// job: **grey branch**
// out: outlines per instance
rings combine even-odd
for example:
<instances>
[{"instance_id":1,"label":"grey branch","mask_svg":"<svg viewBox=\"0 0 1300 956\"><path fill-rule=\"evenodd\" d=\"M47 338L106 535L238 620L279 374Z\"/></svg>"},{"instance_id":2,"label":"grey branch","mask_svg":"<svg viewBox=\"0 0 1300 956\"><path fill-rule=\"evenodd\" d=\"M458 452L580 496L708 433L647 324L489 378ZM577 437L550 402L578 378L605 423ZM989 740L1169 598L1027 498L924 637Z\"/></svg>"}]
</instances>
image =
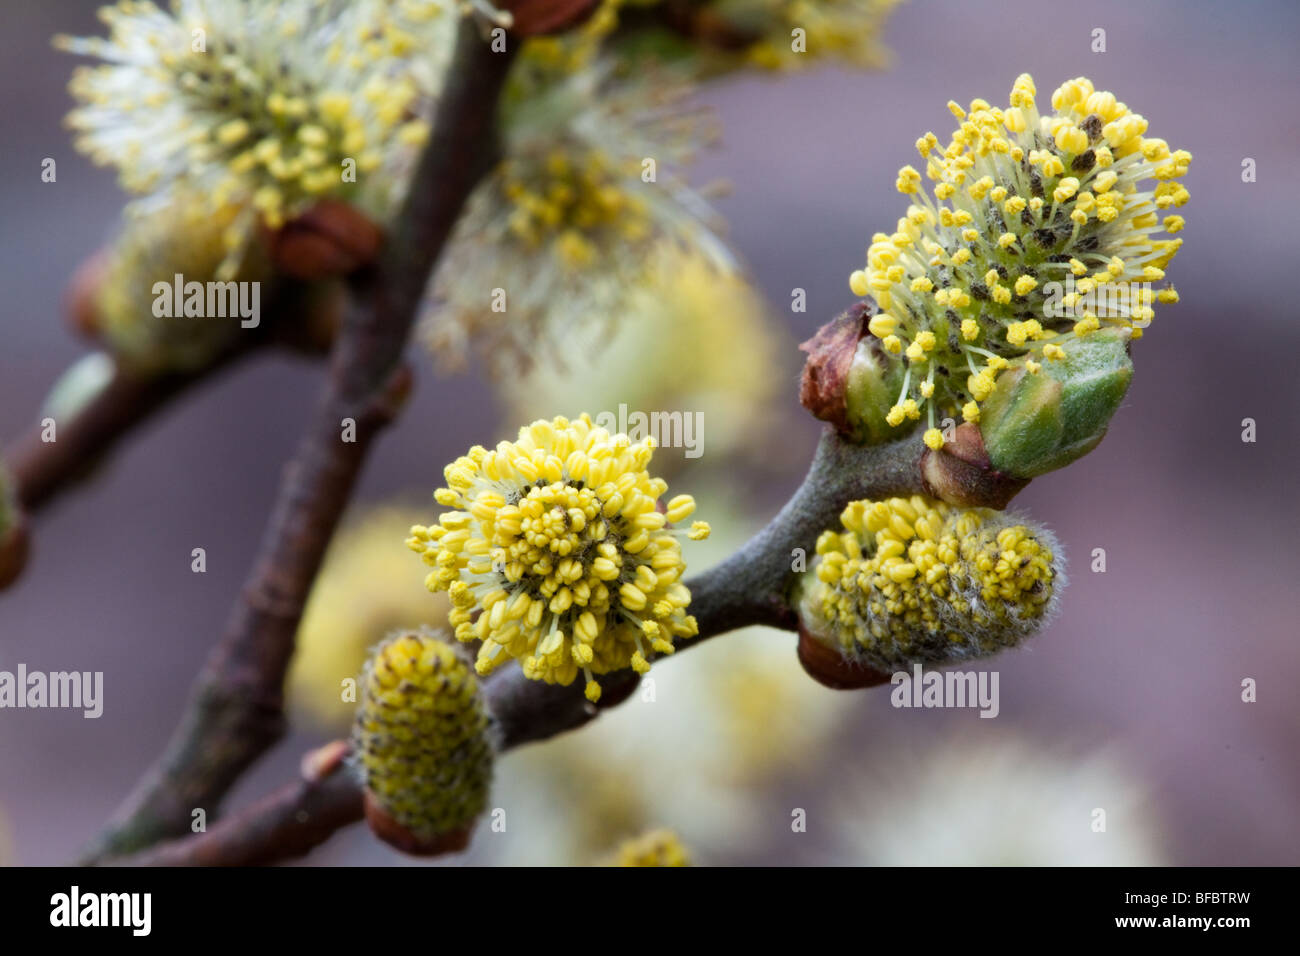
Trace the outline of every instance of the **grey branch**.
<instances>
[{"instance_id":1,"label":"grey branch","mask_svg":"<svg viewBox=\"0 0 1300 956\"><path fill-rule=\"evenodd\" d=\"M849 501L923 492L919 462L925 447L916 436L886 445L863 447L845 443L828 427L821 440L805 480L773 520L725 562L687 581L692 594L691 610L699 623L699 636L679 643L679 653L709 638L755 624L793 630L796 622L787 602L797 548L810 556L820 531L837 526L839 515ZM361 788L354 776L344 768L322 781L290 784L205 834L175 840L126 861L139 864L192 865L270 863L300 855L325 840L333 830L361 820ZM589 703L580 682L564 687L527 679L516 666L489 677L483 690L503 751L577 729L634 694L640 678L630 669L603 676L600 704ZM791 666L797 666L792 647Z\"/></svg>"}]
</instances>

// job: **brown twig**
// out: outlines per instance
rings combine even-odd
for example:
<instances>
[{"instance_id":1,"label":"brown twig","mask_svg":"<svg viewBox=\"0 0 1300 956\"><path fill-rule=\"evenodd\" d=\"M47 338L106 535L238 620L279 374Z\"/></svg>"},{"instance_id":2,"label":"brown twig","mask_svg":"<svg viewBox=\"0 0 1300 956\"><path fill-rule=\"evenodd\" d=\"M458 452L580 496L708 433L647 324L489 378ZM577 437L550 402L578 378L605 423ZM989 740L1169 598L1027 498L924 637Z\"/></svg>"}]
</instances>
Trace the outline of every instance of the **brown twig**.
<instances>
[{"instance_id":1,"label":"brown twig","mask_svg":"<svg viewBox=\"0 0 1300 956\"><path fill-rule=\"evenodd\" d=\"M302 610L328 543L377 431L395 414L407 384L399 366L427 279L468 195L495 159L495 108L512 56L508 52L493 52L469 19L462 22L430 139L422 155L404 205L377 264L351 278L352 302L333 350L329 380L320 409L286 471L260 553L223 636L200 678L188 713L163 756L87 854L90 863L127 853L187 830L192 809L202 807L211 815L235 779L284 735L283 682ZM343 441L344 422L355 421L355 441Z\"/></svg>"},{"instance_id":2,"label":"brown twig","mask_svg":"<svg viewBox=\"0 0 1300 956\"><path fill-rule=\"evenodd\" d=\"M13 479L15 499L27 514L35 515L96 470L96 466L124 440L155 415L194 388L209 381L268 346L280 346L306 355L323 353L321 325L331 307L332 288L324 284L312 285L281 277L272 282L264 321L255 329L242 332L230 345L201 366L189 370L154 373L131 370L116 362L111 379L71 418L56 422L57 441L44 441L42 425L33 427L3 453ZM84 301L70 307L73 312L93 308ZM91 298L92 292L82 292L81 299ZM87 334L94 335L93 323Z\"/></svg>"},{"instance_id":3,"label":"brown twig","mask_svg":"<svg viewBox=\"0 0 1300 956\"><path fill-rule=\"evenodd\" d=\"M135 855L112 860L113 865L140 866L251 866L275 863L305 855L342 828L363 819L363 794L357 779L340 761L347 745L335 745L338 758L316 773L305 773L303 779L287 784L246 808L217 822L212 828L195 835L162 843Z\"/></svg>"},{"instance_id":4,"label":"brown twig","mask_svg":"<svg viewBox=\"0 0 1300 956\"><path fill-rule=\"evenodd\" d=\"M35 426L4 454L13 478L16 499L28 514L36 512L87 474L125 435L138 427L173 400L196 384L233 365L251 351L251 341L245 340L199 371L151 376L137 375L117 367L112 378L79 414L70 421L57 423L57 441L43 441L41 426Z\"/></svg>"}]
</instances>

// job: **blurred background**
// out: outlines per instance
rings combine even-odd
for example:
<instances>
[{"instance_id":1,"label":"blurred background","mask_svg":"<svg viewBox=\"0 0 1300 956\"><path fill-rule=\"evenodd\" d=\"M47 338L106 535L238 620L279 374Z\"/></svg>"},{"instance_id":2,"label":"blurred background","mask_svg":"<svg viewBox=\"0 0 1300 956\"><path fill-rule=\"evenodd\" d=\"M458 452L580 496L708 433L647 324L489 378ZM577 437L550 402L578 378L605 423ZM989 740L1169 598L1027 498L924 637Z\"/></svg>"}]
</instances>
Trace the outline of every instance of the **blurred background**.
<instances>
[{"instance_id":1,"label":"blurred background","mask_svg":"<svg viewBox=\"0 0 1300 956\"><path fill-rule=\"evenodd\" d=\"M812 684L797 667L791 635L765 631L728 636L655 667L656 702L632 701L578 733L506 757L493 803L507 810L506 833L479 832L468 855L440 863L589 863L646 827L674 827L703 864L1047 863L1300 864L1300 643L1297 639L1296 399L1281 388L1300 354L1300 324L1293 294L1300 90L1295 63L1300 7L1286 1L1235 4L1101 0L1061 12L1038 0L978 4L912 0L888 20L889 70L729 78L702 93L722 121L722 143L702 156L693 178L731 183L718 205L772 317L739 329L750 341L722 383L679 377L651 408L706 408L704 457L663 456L674 489L695 493L715 530L712 560L764 522L803 476L819 427L797 407L798 343L852 300L847 283L873 231L890 228L905 207L892 182L922 132L949 133L948 99L1003 102L1017 73L1032 72L1043 100L1060 81L1085 74L1151 120L1151 133L1192 152L1185 244L1170 270L1183 301L1163 308L1133 355L1139 372L1104 444L1082 461L1033 482L1015 504L1058 532L1072 566L1061 617L1025 649L999 658L1001 714L892 709L887 689L840 695ZM138 432L92 483L62 499L36 523L34 556L20 585L0 596L0 669L104 671L105 711L98 721L60 710L0 710L0 859L25 865L67 862L98 829L165 745L255 552L280 473L322 384L319 365L267 355L190 395ZM75 153L62 123L73 59L49 48L52 33L98 33L93 1L9 0L0 39L0 311L0 440L27 429L54 377L85 351L61 322L61 297L72 270L110 235L124 198L111 177ZM366 585L333 560L330 571L358 597L320 606L293 683L294 734L230 796L240 806L291 777L303 751L347 727L334 689L359 652L353 631L435 619L438 607L401 542L403 522L435 513L427 497L456 453L510 434L521 416L617 407L618 375L592 400L570 382L564 408L529 408L527 396L498 393L479 370L437 376L421 354L416 398L372 454L347 533L380 527L365 510L382 507L394 564ZM408 862L354 826L305 860L320 865ZM737 328L685 320L672 333L696 355L732 348ZM403 575L413 609L357 610ZM635 344L623 348L630 401L649 395ZM40 182L42 158L58 160L57 184ZM192 548L207 549L207 574L190 572ZM1258 703L1242 703L1242 679L1258 681ZM1091 832L1091 809L1107 809L1107 832ZM1093 548L1106 549L1107 573L1089 571ZM1257 183L1240 181L1244 157L1257 161ZM1095 27L1106 29L1107 53L1090 52ZM793 289L807 290L807 312L790 311ZM1245 417L1257 421L1257 442L1240 440ZM791 832L794 809L806 810L807 833Z\"/></svg>"}]
</instances>

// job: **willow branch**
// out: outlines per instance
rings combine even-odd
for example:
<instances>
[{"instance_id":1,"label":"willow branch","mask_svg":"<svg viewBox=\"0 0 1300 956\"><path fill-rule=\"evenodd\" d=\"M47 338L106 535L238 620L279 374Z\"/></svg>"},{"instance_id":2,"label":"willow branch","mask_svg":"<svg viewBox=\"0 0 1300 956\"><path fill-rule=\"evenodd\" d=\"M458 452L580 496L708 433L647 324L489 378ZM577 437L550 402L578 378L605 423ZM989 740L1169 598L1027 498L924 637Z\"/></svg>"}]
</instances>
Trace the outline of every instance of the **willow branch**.
<instances>
[{"instance_id":1,"label":"willow branch","mask_svg":"<svg viewBox=\"0 0 1300 956\"><path fill-rule=\"evenodd\" d=\"M910 495L925 492L919 464L926 447L914 436L884 445L860 446L842 440L829 426L824 430L805 480L773 520L727 560L687 582L692 596L690 610L701 626L698 638L681 646L748 625L761 625L794 630L794 617L786 601L797 553L809 560L821 531L838 526L840 514L849 502L860 499Z\"/></svg>"},{"instance_id":2,"label":"willow branch","mask_svg":"<svg viewBox=\"0 0 1300 956\"><path fill-rule=\"evenodd\" d=\"M713 636L756 624L793 630L795 623L787 599L797 553L811 554L819 532L834 525L846 503L857 499L912 494L924 490L919 468L923 445L914 437L887 445L860 447L844 442L828 427L821 440L805 480L773 520L723 563L687 582L692 592L691 610L699 623L699 635L678 645L679 653ZM342 770L326 785L290 784L208 833L178 840L127 861L163 865L272 862L296 856L324 841L331 831L361 820L361 787L352 775ZM514 666L489 677L483 689L502 752L576 729L632 696L640 679L630 668L603 677L600 704L587 701L582 685L557 686L525 678Z\"/></svg>"},{"instance_id":3,"label":"willow branch","mask_svg":"<svg viewBox=\"0 0 1300 956\"><path fill-rule=\"evenodd\" d=\"M224 352L213 362L194 372L178 372L152 376L137 375L118 367L110 380L74 419L57 423L57 441L43 441L41 425L35 426L6 450L5 457L12 475L17 500L27 513L34 514L84 477L124 436L138 428L161 409L200 382L235 364L252 350L241 341L240 347Z\"/></svg>"},{"instance_id":4,"label":"willow branch","mask_svg":"<svg viewBox=\"0 0 1300 956\"><path fill-rule=\"evenodd\" d=\"M210 815L242 772L284 735L283 683L302 611L329 541L378 430L396 413L407 384L399 367L427 280L468 196L496 158L495 123L496 105L512 55L492 51L468 19L462 22L430 139L421 157L404 206L376 264L351 278L351 302L332 352L330 374L319 409L284 475L262 548L221 639L199 679L189 710L167 749L87 855L90 862L127 853L188 830L192 809L202 806ZM355 421L355 441L342 441L343 422Z\"/></svg>"},{"instance_id":5,"label":"willow branch","mask_svg":"<svg viewBox=\"0 0 1300 956\"><path fill-rule=\"evenodd\" d=\"M16 499L27 514L34 515L80 482L124 440L168 406L200 385L208 382L267 346L281 346L309 354L321 348L303 334L302 328L322 305L313 289L296 280L281 278L272 283L265 320L254 330L243 331L231 345L197 368L159 373L134 372L117 364L112 377L71 419L57 422L57 441L43 441L43 428L37 424L5 450L4 457L13 478Z\"/></svg>"},{"instance_id":6,"label":"willow branch","mask_svg":"<svg viewBox=\"0 0 1300 956\"><path fill-rule=\"evenodd\" d=\"M363 793L355 776L338 760L316 772L305 767L304 777L282 787L248 807L221 820L204 832L161 843L137 854L112 860L113 865L138 866L251 866L272 864L306 855L340 829L363 819ZM347 749L343 744L338 757Z\"/></svg>"}]
</instances>

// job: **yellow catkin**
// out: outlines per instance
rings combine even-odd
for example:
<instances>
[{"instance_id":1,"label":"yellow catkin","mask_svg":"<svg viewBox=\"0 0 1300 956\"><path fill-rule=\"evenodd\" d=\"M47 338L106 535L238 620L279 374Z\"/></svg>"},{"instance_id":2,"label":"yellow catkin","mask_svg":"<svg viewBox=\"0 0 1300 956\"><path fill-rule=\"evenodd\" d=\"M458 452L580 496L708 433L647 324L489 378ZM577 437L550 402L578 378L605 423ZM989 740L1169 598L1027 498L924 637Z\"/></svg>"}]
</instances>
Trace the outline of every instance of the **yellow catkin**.
<instances>
[{"instance_id":1,"label":"yellow catkin","mask_svg":"<svg viewBox=\"0 0 1300 956\"><path fill-rule=\"evenodd\" d=\"M418 27L418 42L395 3L324 4L314 0L244 0L216 5L202 0L176 0L169 6L130 0L101 9L108 37L55 37L57 48L104 61L76 69L69 88L78 105L67 117L78 147L98 164L116 166L124 189L154 195L188 188L201 211L214 212L232 203L250 211L230 228L224 273L233 272L261 223L274 230L324 197L347 200L381 223L399 206L402 185L428 132L427 106L441 84L441 71L429 68L449 61L456 16L432 17Z\"/></svg>"},{"instance_id":2,"label":"yellow catkin","mask_svg":"<svg viewBox=\"0 0 1300 956\"><path fill-rule=\"evenodd\" d=\"M434 526L413 526L407 544L432 569L425 582L430 591L448 591L452 605L450 620L460 641L481 640L476 668L485 675L511 658L518 659L527 678L568 685L582 672L588 698L598 700L601 688L592 675L628 668L646 673L652 653L672 653L674 639L696 635L697 623L686 611L691 596L681 581L685 568L679 537L697 540L708 536L709 526L697 520L681 532L671 529L691 516L696 505L690 495L675 496L658 508L668 484L647 471L654 448L653 438L633 443L626 435L608 433L584 414L577 419L539 420L520 429L516 442L503 441L491 450L477 446L445 469L446 486L434 498L449 509Z\"/></svg>"},{"instance_id":3,"label":"yellow catkin","mask_svg":"<svg viewBox=\"0 0 1300 956\"><path fill-rule=\"evenodd\" d=\"M237 284L219 282L219 273L228 254L224 235L240 221L241 211L231 203L213 208L204 198L185 190L175 194L172 201L155 209L137 205L128 207L121 232L108 253L94 303L97 331L105 346L124 365L140 373L192 370L208 363L241 333L241 324L252 309L251 289L259 283L258 306L266 303L268 289L259 286L270 278L271 271L265 247L251 240L234 272L221 277ZM176 275L183 277L177 299Z\"/></svg>"},{"instance_id":4,"label":"yellow catkin","mask_svg":"<svg viewBox=\"0 0 1300 956\"><path fill-rule=\"evenodd\" d=\"M1187 171L1192 155L1146 135L1147 121L1085 78L1068 81L1051 95L1052 113L1039 114L1033 78L1024 73L1015 81L1007 109L976 99L966 109L953 102L948 107L959 122L946 147L930 132L916 142L934 196L923 187L921 172L909 165L900 170L895 185L911 202L892 233L875 233L868 248L865 268L853 271L849 283L855 295L871 297L885 318L870 325L886 352L898 353L907 341L908 377L887 421L896 428L913 421L905 406L911 400L928 416L927 445L940 448L944 437L933 429L941 415L976 421L1002 370L1023 364L1033 371L1043 360L1067 357L1071 343L1105 327L1119 327L1136 340L1153 317L1152 301L1175 302L1178 294L1168 286L1153 293L1148 284L1161 281L1182 239L1157 237L1184 229L1182 215L1159 216L1188 202L1188 190L1178 181ZM919 335L932 335L934 348L915 346Z\"/></svg>"},{"instance_id":5,"label":"yellow catkin","mask_svg":"<svg viewBox=\"0 0 1300 956\"><path fill-rule=\"evenodd\" d=\"M1058 547L1049 532L990 509L961 509L921 496L852 502L842 513L843 531L826 530L817 542L817 558L801 581L799 607L807 630L851 657L885 673L919 663L936 664L989 655L1020 642L1036 630L1051 611L1061 575Z\"/></svg>"},{"instance_id":6,"label":"yellow catkin","mask_svg":"<svg viewBox=\"0 0 1300 956\"><path fill-rule=\"evenodd\" d=\"M684 108L687 84L658 72L613 70L603 61L569 74L528 51L551 49L563 64L571 35L537 47L530 41L504 95L502 147L504 158L472 194L434 279L436 306L421 322L421 338L445 364L463 362L471 345L478 347L491 370L500 373L566 356L554 342L575 332L604 333L633 313L635 293L653 283L657 251L673 245L708 267L718 280L739 274L733 257L717 235L719 221L685 179L685 170L712 132L701 111ZM488 254L482 240L486 234L494 237Z\"/></svg>"},{"instance_id":7,"label":"yellow catkin","mask_svg":"<svg viewBox=\"0 0 1300 956\"><path fill-rule=\"evenodd\" d=\"M486 807L491 783L494 749L489 737L489 724L473 670L452 645L429 632L399 632L377 647L365 669L353 732L355 760L369 794L390 816L420 840L429 840L468 829Z\"/></svg>"},{"instance_id":8,"label":"yellow catkin","mask_svg":"<svg viewBox=\"0 0 1300 956\"><path fill-rule=\"evenodd\" d=\"M651 831L624 842L620 845L615 857L616 865L622 867L683 867L692 865L690 853L675 832L665 829Z\"/></svg>"},{"instance_id":9,"label":"yellow catkin","mask_svg":"<svg viewBox=\"0 0 1300 956\"><path fill-rule=\"evenodd\" d=\"M861 69L880 68L889 57L882 43L883 25L899 0L819 0L815 3L762 0L728 0L723 3L706 4L708 15L722 27L720 35L756 37L736 54L729 51L712 54L708 61L716 68L725 68L737 63L769 70L790 72L808 68L819 63L834 62Z\"/></svg>"}]
</instances>

